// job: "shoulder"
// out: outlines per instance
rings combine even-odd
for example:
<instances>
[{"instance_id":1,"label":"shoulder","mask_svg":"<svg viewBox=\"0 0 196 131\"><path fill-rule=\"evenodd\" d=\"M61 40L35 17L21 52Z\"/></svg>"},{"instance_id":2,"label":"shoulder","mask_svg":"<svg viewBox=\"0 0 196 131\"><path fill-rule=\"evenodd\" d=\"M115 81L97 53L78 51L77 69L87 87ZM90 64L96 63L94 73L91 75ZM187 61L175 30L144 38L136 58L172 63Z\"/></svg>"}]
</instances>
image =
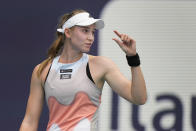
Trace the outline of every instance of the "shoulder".
<instances>
[{"instance_id":1,"label":"shoulder","mask_svg":"<svg viewBox=\"0 0 196 131\"><path fill-rule=\"evenodd\" d=\"M95 65L103 69L104 68L106 70L110 70L116 67L116 64L109 58L105 56L95 56L89 55L90 62Z\"/></svg>"},{"instance_id":2,"label":"shoulder","mask_svg":"<svg viewBox=\"0 0 196 131\"><path fill-rule=\"evenodd\" d=\"M97 56L89 55L90 62L91 60L93 63L100 64L107 64L114 63L111 59L105 56Z\"/></svg>"},{"instance_id":3,"label":"shoulder","mask_svg":"<svg viewBox=\"0 0 196 131\"><path fill-rule=\"evenodd\" d=\"M32 77L33 78L34 78L41 82L42 86L48 73L50 67L52 63L52 60L51 60L46 63L46 60L43 61L35 66L33 70Z\"/></svg>"},{"instance_id":4,"label":"shoulder","mask_svg":"<svg viewBox=\"0 0 196 131\"><path fill-rule=\"evenodd\" d=\"M32 75L32 76L37 77L39 76L37 75L40 67L41 63L40 63L36 65L33 70Z\"/></svg>"}]
</instances>

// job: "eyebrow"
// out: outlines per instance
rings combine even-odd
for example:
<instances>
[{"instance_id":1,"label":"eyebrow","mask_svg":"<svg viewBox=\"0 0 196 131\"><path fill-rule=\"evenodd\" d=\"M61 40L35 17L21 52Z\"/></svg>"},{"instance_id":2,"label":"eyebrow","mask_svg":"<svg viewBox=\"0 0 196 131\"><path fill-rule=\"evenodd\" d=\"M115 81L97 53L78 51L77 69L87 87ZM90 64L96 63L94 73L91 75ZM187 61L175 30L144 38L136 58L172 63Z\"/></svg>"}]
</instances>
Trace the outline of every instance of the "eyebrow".
<instances>
[{"instance_id":1,"label":"eyebrow","mask_svg":"<svg viewBox=\"0 0 196 131\"><path fill-rule=\"evenodd\" d=\"M87 29L91 29L89 27L83 26L79 26L79 27ZM94 31L96 31L95 27L93 30Z\"/></svg>"}]
</instances>

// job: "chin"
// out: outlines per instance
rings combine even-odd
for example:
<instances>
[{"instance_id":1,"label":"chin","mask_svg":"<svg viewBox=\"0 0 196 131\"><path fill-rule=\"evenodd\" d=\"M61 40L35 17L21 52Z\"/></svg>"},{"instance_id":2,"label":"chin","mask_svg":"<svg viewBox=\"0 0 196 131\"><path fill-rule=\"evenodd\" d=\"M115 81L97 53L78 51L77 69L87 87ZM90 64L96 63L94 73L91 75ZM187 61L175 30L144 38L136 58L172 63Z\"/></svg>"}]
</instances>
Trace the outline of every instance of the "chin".
<instances>
[{"instance_id":1,"label":"chin","mask_svg":"<svg viewBox=\"0 0 196 131\"><path fill-rule=\"evenodd\" d=\"M90 50L86 51L82 51L82 53L88 53Z\"/></svg>"},{"instance_id":2,"label":"chin","mask_svg":"<svg viewBox=\"0 0 196 131\"><path fill-rule=\"evenodd\" d=\"M88 53L90 50L90 48L86 49L83 49L82 52L84 53Z\"/></svg>"}]
</instances>

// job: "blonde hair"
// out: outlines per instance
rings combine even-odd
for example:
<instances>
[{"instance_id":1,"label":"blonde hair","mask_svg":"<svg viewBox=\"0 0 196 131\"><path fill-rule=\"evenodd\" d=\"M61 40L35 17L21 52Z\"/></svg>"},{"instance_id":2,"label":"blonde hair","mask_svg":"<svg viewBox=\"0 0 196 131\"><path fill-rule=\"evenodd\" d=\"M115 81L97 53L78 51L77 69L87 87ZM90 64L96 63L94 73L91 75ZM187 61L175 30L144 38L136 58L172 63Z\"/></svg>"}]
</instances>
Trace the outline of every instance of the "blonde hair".
<instances>
[{"instance_id":1,"label":"blonde hair","mask_svg":"<svg viewBox=\"0 0 196 131\"><path fill-rule=\"evenodd\" d=\"M39 78L41 74L44 69L48 64L50 62L60 53L63 47L65 39L65 35L59 32L56 32L56 38L53 42L49 49L48 48L47 58L48 59L46 59L42 62L41 63L39 66L37 73L37 74ZM79 9L75 9L77 10L73 10L71 13L67 13L60 17L60 18L57 28L62 28L62 25L71 17L77 14L82 12L86 12L85 10Z\"/></svg>"}]
</instances>

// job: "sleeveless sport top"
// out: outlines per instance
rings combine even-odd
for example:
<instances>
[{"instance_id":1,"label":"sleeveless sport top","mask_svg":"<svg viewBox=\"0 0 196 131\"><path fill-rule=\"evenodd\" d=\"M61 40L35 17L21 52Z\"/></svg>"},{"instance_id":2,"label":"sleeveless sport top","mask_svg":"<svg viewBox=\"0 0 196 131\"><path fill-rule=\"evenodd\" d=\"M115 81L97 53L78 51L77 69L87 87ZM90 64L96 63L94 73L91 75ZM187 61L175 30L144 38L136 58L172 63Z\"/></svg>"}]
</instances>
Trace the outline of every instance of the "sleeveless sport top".
<instances>
[{"instance_id":1,"label":"sleeveless sport top","mask_svg":"<svg viewBox=\"0 0 196 131\"><path fill-rule=\"evenodd\" d=\"M47 131L98 131L98 112L99 106L101 102L101 94L102 90L97 87L87 75L87 71L89 56L83 52L83 56L77 61L73 63L69 64L58 63L60 56L55 57L52 63L47 76L44 88L45 90L45 95L47 103L49 110L49 121L47 127Z\"/></svg>"}]
</instances>

